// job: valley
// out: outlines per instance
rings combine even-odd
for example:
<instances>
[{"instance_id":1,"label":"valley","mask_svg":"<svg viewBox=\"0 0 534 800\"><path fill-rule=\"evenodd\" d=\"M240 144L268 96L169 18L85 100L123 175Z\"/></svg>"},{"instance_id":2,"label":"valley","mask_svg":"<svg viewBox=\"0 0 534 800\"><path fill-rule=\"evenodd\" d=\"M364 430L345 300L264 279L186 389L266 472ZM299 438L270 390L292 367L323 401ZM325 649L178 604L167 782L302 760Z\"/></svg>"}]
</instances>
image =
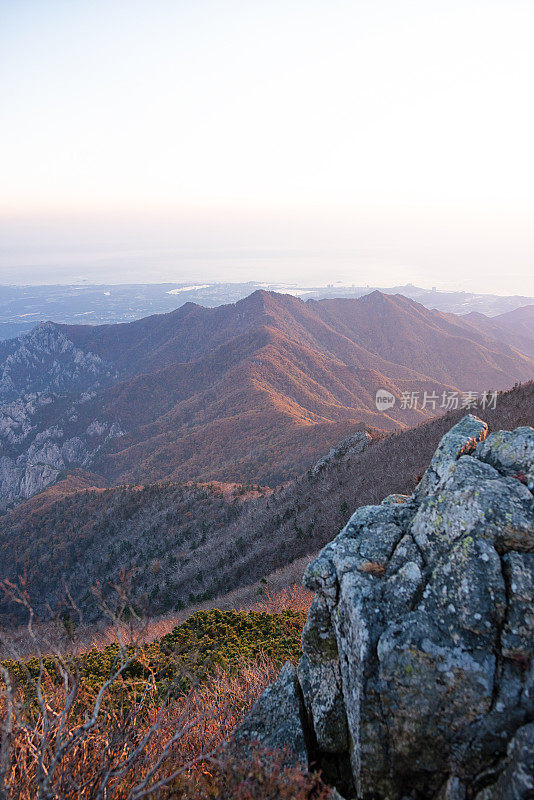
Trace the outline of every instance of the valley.
<instances>
[{"instance_id":1,"label":"valley","mask_svg":"<svg viewBox=\"0 0 534 800\"><path fill-rule=\"evenodd\" d=\"M66 586L87 622L98 619L99 609L91 588L97 581L110 592L122 573L131 575L132 600L150 616L178 611L200 602L217 603L217 597L269 577L271 573L305 557L311 557L333 537L354 510L362 505L379 503L383 497L394 493L411 494L443 434L465 414L459 410L418 426L373 440L359 447L335 449L329 459L274 490L266 486L212 483L202 484L177 484L169 481L141 486L123 485L107 489L99 476L79 470L0 517L0 579L26 575L26 584L40 615L49 616L50 610L64 607ZM486 410L484 417L492 430L509 429L531 424L534 417L534 383L530 382L499 395L495 410ZM13 624L23 619L24 610L5 602L0 604L3 623Z\"/></svg>"}]
</instances>

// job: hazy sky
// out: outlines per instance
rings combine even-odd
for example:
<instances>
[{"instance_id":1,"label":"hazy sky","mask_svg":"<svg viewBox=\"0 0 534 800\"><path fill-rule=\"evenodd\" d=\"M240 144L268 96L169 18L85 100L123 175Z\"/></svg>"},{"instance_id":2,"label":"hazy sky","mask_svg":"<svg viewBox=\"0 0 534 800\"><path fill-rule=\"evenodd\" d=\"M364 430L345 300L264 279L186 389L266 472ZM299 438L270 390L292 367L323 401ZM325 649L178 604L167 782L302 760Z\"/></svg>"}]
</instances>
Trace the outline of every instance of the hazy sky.
<instances>
[{"instance_id":1,"label":"hazy sky","mask_svg":"<svg viewBox=\"0 0 534 800\"><path fill-rule=\"evenodd\" d=\"M211 0L0 0L0 283L94 280L289 280L297 282L412 283L534 295L534 0L349 0Z\"/></svg>"}]
</instances>

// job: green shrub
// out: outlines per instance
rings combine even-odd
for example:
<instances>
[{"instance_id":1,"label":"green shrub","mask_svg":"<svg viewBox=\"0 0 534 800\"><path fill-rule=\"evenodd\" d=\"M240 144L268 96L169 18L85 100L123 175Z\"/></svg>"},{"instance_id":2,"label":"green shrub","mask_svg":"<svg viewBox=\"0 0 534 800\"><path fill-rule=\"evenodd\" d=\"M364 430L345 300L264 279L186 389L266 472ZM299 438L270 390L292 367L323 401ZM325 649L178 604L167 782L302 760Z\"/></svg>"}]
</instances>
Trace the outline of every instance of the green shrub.
<instances>
[{"instance_id":1,"label":"green shrub","mask_svg":"<svg viewBox=\"0 0 534 800\"><path fill-rule=\"evenodd\" d=\"M255 661L262 653L281 665L287 660L297 661L301 653L300 637L306 618L305 612L286 610L279 613L223 611L216 609L194 613L184 622L154 642L144 644L136 650L132 645L125 652L132 660L120 677L123 682L146 680L151 673L162 692L181 675L180 687L186 691L192 683L205 679L217 669L233 672L245 661ZM67 663L71 672L80 675L82 682L93 688L99 688L119 666L121 655L119 644L112 644L100 649L94 648L80 655L68 657ZM2 662L19 684L29 684L38 677L40 666L37 658L31 658L23 662L11 660ZM57 660L51 656L44 658L44 668L52 680L59 679Z\"/></svg>"}]
</instances>

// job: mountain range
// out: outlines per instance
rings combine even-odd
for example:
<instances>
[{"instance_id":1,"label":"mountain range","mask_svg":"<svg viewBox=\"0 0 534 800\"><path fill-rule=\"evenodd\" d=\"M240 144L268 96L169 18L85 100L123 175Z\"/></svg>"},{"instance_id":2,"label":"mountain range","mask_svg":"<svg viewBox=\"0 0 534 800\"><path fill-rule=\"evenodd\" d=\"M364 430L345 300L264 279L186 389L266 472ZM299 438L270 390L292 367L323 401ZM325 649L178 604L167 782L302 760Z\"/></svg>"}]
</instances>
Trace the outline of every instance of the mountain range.
<instances>
[{"instance_id":1,"label":"mountain range","mask_svg":"<svg viewBox=\"0 0 534 800\"><path fill-rule=\"evenodd\" d=\"M534 377L532 306L488 319L479 314L460 316L429 309L406 297L375 292L358 298L310 300L259 290L238 302L213 308L188 303L171 312L121 324L89 326L43 323L25 336L0 343L0 508L36 494L78 467L95 474L100 485L201 481L237 482L276 486L304 472L335 443L363 428L375 436L416 425L444 411L439 401L460 391L471 395L509 387ZM374 398L379 388L388 392L395 405L379 411ZM420 407L425 393L435 401ZM405 400L417 396L418 404Z\"/></svg>"},{"instance_id":2,"label":"mountain range","mask_svg":"<svg viewBox=\"0 0 534 800\"><path fill-rule=\"evenodd\" d=\"M308 299L357 298L375 291L371 286L343 285L338 283L320 286L254 282L240 283L207 283L203 280L197 283L179 284L109 284L93 285L85 283L70 285L0 286L0 340L13 338L29 331L46 318L69 324L106 324L132 321L152 314L169 312L188 302L196 302L208 308L236 302L248 296L258 288ZM501 296L462 291L429 290L409 284L381 289L384 294L401 294L429 308L464 315L471 312L478 312L492 317L533 303L534 298L523 296Z\"/></svg>"}]
</instances>

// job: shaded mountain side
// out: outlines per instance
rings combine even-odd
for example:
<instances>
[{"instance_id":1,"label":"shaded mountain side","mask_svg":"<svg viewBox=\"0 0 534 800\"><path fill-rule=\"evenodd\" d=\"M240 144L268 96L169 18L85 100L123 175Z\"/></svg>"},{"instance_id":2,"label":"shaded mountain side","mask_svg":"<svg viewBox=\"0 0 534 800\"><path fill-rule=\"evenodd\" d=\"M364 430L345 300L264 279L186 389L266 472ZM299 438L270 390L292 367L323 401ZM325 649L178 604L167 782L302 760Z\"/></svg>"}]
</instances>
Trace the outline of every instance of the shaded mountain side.
<instances>
[{"instance_id":1,"label":"shaded mountain side","mask_svg":"<svg viewBox=\"0 0 534 800\"><path fill-rule=\"evenodd\" d=\"M504 342L530 357L534 357L534 305L530 305L490 318L476 312L472 312L459 319L462 323L478 330L484 334L496 340Z\"/></svg>"},{"instance_id":2,"label":"shaded mountain side","mask_svg":"<svg viewBox=\"0 0 534 800\"><path fill-rule=\"evenodd\" d=\"M500 337L492 336L490 324L487 330L471 328L468 333L462 317L432 311L413 301L399 295L393 296L375 292L360 299L356 311L351 300L339 299L309 302L325 322L333 324L349 338L369 350L390 360L465 390L479 391L490 388L501 389L509 386L508 373L521 359L525 369L525 378L531 378L529 360Z\"/></svg>"},{"instance_id":3,"label":"shaded mountain side","mask_svg":"<svg viewBox=\"0 0 534 800\"><path fill-rule=\"evenodd\" d=\"M484 335L502 341L526 355L532 356L534 353L534 339L531 340L527 337L519 335L499 325L496 317L491 318L477 312L472 312L461 318L461 323L468 329L478 331Z\"/></svg>"},{"instance_id":4,"label":"shaded mountain side","mask_svg":"<svg viewBox=\"0 0 534 800\"><path fill-rule=\"evenodd\" d=\"M497 315L494 319L501 328L506 328L516 334L530 339L534 339L534 305L531 304Z\"/></svg>"},{"instance_id":5,"label":"shaded mountain side","mask_svg":"<svg viewBox=\"0 0 534 800\"><path fill-rule=\"evenodd\" d=\"M401 296L389 297L377 292L357 300L306 302L291 296L258 291L237 303L211 309L188 303L175 311L120 325L74 326L45 323L27 337L0 344L0 403L0 509L31 496L57 480L66 469L81 468L101 474L110 483L205 480L270 483L285 482L309 467L338 439L360 425L387 431L415 425L442 412L442 406L408 407L400 401L403 393L434 394L439 398L453 389L470 391L503 388L534 376L534 362L514 349ZM398 401L383 413L376 410L375 395L379 388L387 389Z\"/></svg>"},{"instance_id":6,"label":"shaded mountain side","mask_svg":"<svg viewBox=\"0 0 534 800\"><path fill-rule=\"evenodd\" d=\"M305 554L315 552L327 543L347 521L347 513L362 505L379 502L390 493L411 493L424 471L442 436L464 415L465 411L456 411L412 429L399 432L375 441L364 453L339 460L334 458L316 477L311 471L276 491L264 502L264 509L259 505L252 509L254 524L250 526L253 536L246 553L232 566L254 580ZM534 426L534 383L530 382L499 395L496 410L487 409L479 414L488 424L491 430L505 429L510 430L523 425Z\"/></svg>"},{"instance_id":7,"label":"shaded mountain side","mask_svg":"<svg viewBox=\"0 0 534 800\"><path fill-rule=\"evenodd\" d=\"M416 427L375 440L362 454L334 455L319 470L311 470L275 491L259 488L161 484L142 487L123 486L102 490L81 491L43 505L40 495L0 517L0 576L12 578L26 571L30 592L37 601L40 612L45 613L45 603L57 604L66 580L77 603L89 618L95 613L90 588L98 579L103 582L116 580L121 569L133 570L132 589L135 601L154 614L177 609L251 583L298 558L315 553L336 534L357 506L378 502L390 492L412 492L443 434L465 414L458 411ZM486 409L483 416L492 430L534 425L534 384L530 382L499 395L495 410ZM17 610L5 604L0 609L5 619L14 619Z\"/></svg>"}]
</instances>

